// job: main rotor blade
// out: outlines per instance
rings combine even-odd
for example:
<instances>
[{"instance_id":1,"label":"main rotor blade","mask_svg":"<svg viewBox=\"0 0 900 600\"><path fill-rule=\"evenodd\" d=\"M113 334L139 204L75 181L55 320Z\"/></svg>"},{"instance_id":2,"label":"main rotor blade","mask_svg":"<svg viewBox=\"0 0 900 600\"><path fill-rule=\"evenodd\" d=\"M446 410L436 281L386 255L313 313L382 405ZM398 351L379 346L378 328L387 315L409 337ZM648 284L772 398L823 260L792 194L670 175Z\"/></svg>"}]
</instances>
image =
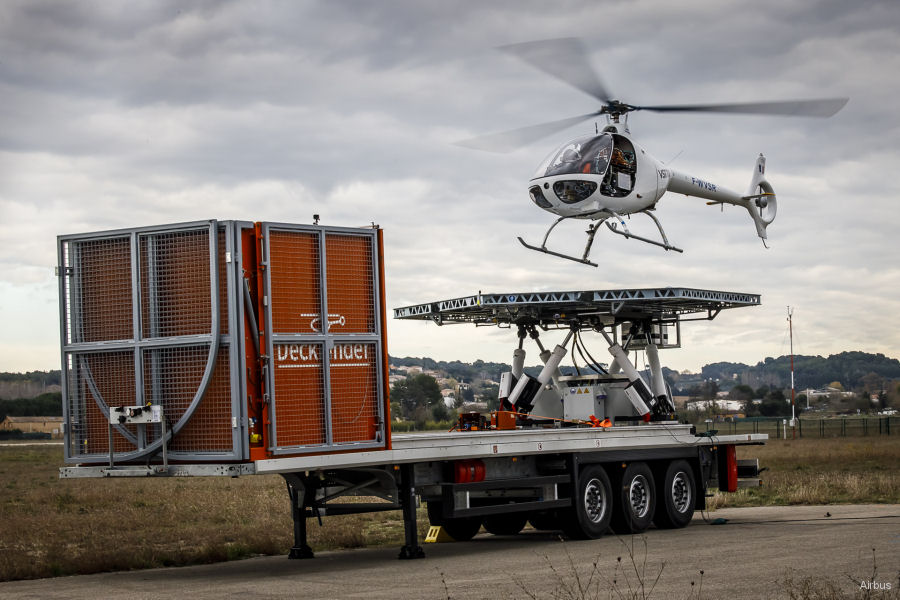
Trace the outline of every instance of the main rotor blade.
<instances>
[{"instance_id":1,"label":"main rotor blade","mask_svg":"<svg viewBox=\"0 0 900 600\"><path fill-rule=\"evenodd\" d=\"M829 117L835 114L845 106L850 98L829 98L825 99L745 103L646 106L635 106L633 110L643 110L659 112L712 112L758 114L821 117Z\"/></svg>"},{"instance_id":2,"label":"main rotor blade","mask_svg":"<svg viewBox=\"0 0 900 600\"><path fill-rule=\"evenodd\" d=\"M604 103L608 103L612 98L587 58L587 51L581 39L577 38L560 38L501 46L497 48L517 57L544 72L588 94Z\"/></svg>"},{"instance_id":3,"label":"main rotor blade","mask_svg":"<svg viewBox=\"0 0 900 600\"><path fill-rule=\"evenodd\" d=\"M500 153L507 153L538 140L601 114L599 111L565 119L543 123L507 131L484 135L456 142L456 145L474 149Z\"/></svg>"}]
</instances>

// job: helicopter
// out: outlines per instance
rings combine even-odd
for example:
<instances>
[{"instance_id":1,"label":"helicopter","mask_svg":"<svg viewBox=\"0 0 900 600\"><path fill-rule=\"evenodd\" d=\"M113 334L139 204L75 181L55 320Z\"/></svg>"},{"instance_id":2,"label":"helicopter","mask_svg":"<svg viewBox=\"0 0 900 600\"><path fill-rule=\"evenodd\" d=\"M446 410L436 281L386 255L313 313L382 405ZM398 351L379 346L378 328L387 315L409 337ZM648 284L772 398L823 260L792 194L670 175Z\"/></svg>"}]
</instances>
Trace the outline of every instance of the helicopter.
<instances>
[{"instance_id":1,"label":"helicopter","mask_svg":"<svg viewBox=\"0 0 900 600\"><path fill-rule=\"evenodd\" d=\"M728 189L715 182L679 171L652 156L630 135L627 116L634 111L728 113L822 117L831 117L847 104L849 98L838 98L717 104L656 105L642 106L615 100L587 59L588 53L581 38L560 38L507 45L498 48L602 102L599 110L577 116L464 140L456 144L465 147L496 152L509 152L590 119L605 116L608 124L601 129L596 124L592 135L585 135L560 145L543 160L528 183L528 194L536 206L559 217L545 233L541 246L531 245L518 236L519 242L529 249L592 266L599 266L588 258L597 232L603 224L613 233L677 252L684 251L669 242L661 223L653 213L659 200L668 192L705 199L708 205L736 205L747 210L765 247L768 227L774 220L777 210L777 199L773 188L766 178L764 154L757 156L747 193L743 194ZM557 225L567 219L590 219L585 247L581 258L547 248L548 237ZM659 240L632 233L623 218L642 213L650 218L659 232Z\"/></svg>"}]
</instances>

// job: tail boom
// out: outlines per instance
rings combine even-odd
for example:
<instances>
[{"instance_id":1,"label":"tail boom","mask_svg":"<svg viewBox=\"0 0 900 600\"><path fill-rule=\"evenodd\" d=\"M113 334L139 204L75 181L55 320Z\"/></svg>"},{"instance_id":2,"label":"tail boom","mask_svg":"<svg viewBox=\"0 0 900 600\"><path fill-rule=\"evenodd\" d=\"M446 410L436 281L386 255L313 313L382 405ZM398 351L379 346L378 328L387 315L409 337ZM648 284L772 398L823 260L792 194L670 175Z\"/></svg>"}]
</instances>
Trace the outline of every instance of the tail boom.
<instances>
[{"instance_id":1,"label":"tail boom","mask_svg":"<svg viewBox=\"0 0 900 600\"><path fill-rule=\"evenodd\" d=\"M666 190L672 192L705 199L711 204L728 204L744 207L753 219L759 237L764 240L768 237L766 228L775 218L777 206L774 190L765 177L765 158L761 153L758 157L747 195L742 195L712 182L670 169L665 169L667 177Z\"/></svg>"}]
</instances>

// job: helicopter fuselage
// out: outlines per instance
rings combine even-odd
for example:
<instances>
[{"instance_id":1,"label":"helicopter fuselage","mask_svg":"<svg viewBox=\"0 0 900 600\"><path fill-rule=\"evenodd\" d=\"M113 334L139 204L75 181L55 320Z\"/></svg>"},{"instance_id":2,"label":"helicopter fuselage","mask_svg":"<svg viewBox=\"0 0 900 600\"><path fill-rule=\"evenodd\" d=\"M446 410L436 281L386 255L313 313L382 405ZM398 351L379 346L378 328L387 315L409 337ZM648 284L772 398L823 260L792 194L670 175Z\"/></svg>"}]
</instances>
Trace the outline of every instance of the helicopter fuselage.
<instances>
[{"instance_id":1,"label":"helicopter fuselage","mask_svg":"<svg viewBox=\"0 0 900 600\"><path fill-rule=\"evenodd\" d=\"M614 125L597 134L575 139L559 147L544 160L529 183L529 194L533 202L543 209L561 217L597 220L652 209L667 191L705 199L712 202L732 204L748 208L748 197L728 189L714 182L675 170L655 158L629 136L616 130ZM764 166L763 162L748 194L772 192L771 187L763 180ZM765 203L774 201L771 194L761 201L755 196L757 212L770 222L774 215L774 205L771 211L766 211ZM760 181L764 189L755 189ZM765 237L763 228L760 237Z\"/></svg>"},{"instance_id":2,"label":"helicopter fuselage","mask_svg":"<svg viewBox=\"0 0 900 600\"><path fill-rule=\"evenodd\" d=\"M777 204L773 188L765 178L765 157L759 154L747 194L741 195L716 183L677 171L657 160L627 135L618 131L614 124L595 135L578 138L559 147L543 161L529 183L529 196L537 206L560 217L548 230L540 247L532 246L519 237L520 242L528 248L593 265L587 258L598 226L604 222L614 233L680 252L679 248L670 244L658 219L650 212L667 191L704 199L710 204L729 204L745 208L753 219L758 235L765 243L767 226L775 219ZM560 221L571 218L597 221L588 228L588 241L581 259L546 249L547 236ZM655 223L661 237L658 241L630 232L623 216L642 212Z\"/></svg>"},{"instance_id":3,"label":"helicopter fuselage","mask_svg":"<svg viewBox=\"0 0 900 600\"><path fill-rule=\"evenodd\" d=\"M558 148L545 159L529 183L529 193L533 202L543 209L563 217L599 219L617 214L628 214L650 208L666 193L668 174L662 164L628 136L607 130L596 135L575 139Z\"/></svg>"}]
</instances>

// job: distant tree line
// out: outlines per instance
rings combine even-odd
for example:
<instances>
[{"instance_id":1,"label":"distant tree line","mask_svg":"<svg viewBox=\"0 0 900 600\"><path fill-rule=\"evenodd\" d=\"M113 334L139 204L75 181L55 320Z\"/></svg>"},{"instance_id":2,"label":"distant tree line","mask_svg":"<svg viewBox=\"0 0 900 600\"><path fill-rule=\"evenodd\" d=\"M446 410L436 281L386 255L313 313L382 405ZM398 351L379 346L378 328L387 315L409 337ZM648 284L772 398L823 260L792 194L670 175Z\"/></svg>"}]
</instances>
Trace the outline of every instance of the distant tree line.
<instances>
[{"instance_id":1,"label":"distant tree line","mask_svg":"<svg viewBox=\"0 0 900 600\"><path fill-rule=\"evenodd\" d=\"M50 392L38 396L34 398L22 399L0 399L0 420L4 419L8 416L62 416L62 411L61 394L58 392Z\"/></svg>"},{"instance_id":2,"label":"distant tree line","mask_svg":"<svg viewBox=\"0 0 900 600\"><path fill-rule=\"evenodd\" d=\"M849 390L866 390L874 394L887 387L886 383L900 378L900 361L884 355L853 351L831 355L827 357L794 355L795 389L822 388L835 381L839 381ZM789 388L791 377L790 355L776 358L768 357L754 366L739 363L721 362L705 365L701 372L703 378L722 381L733 380L754 387L766 386Z\"/></svg>"},{"instance_id":3,"label":"distant tree line","mask_svg":"<svg viewBox=\"0 0 900 600\"><path fill-rule=\"evenodd\" d=\"M52 371L33 371L22 373L0 372L0 383L5 382L33 382L45 385L60 385L61 372L57 369Z\"/></svg>"},{"instance_id":4,"label":"distant tree line","mask_svg":"<svg viewBox=\"0 0 900 600\"><path fill-rule=\"evenodd\" d=\"M0 399L32 398L47 392L54 392L60 390L60 371L35 371L24 373L0 373Z\"/></svg>"}]
</instances>

